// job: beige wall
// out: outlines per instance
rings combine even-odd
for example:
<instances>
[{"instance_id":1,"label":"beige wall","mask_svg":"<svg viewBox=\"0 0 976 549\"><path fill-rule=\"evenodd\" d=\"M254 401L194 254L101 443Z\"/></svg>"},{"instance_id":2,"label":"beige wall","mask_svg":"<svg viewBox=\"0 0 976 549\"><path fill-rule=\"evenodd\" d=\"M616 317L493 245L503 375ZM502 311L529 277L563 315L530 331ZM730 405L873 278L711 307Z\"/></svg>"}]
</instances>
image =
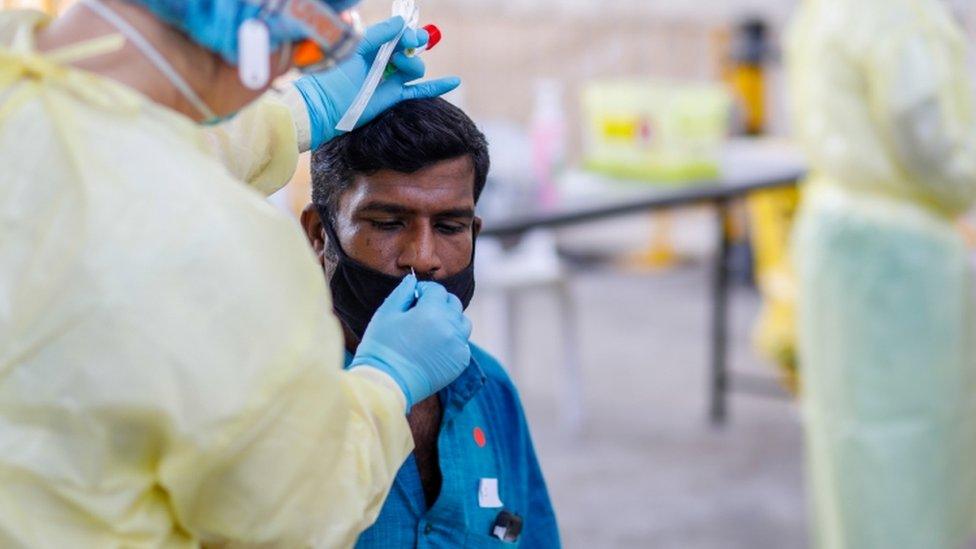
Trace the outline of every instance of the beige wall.
<instances>
[{"instance_id":1,"label":"beige wall","mask_svg":"<svg viewBox=\"0 0 976 549\"><path fill-rule=\"evenodd\" d=\"M442 46L426 55L431 76L460 75L464 82L462 93L453 98L478 120L503 119L526 124L531 114L535 81L540 78L556 78L566 85L566 103L574 130L578 125L578 91L582 83L595 78L647 76L697 81L719 79L723 40L737 19L752 12L765 15L774 26L774 39L778 39L798 0L611 0L417 0L422 9L422 23L434 22L441 26L445 36ZM771 65L769 77L770 126L775 133L787 133L789 125L781 67ZM388 15L389 0L364 0L362 11L367 21L376 21ZM957 10L972 35L976 37L976 0L956 1Z\"/></svg>"},{"instance_id":2,"label":"beige wall","mask_svg":"<svg viewBox=\"0 0 976 549\"><path fill-rule=\"evenodd\" d=\"M426 9L421 21L437 23L445 34L442 45L426 55L432 76L454 74L462 77L464 84L458 101L475 117L481 119L503 118L526 123L531 113L535 82L541 78L556 78L567 87L569 108L575 106L576 91L581 83L596 78L646 76L698 80L712 79L718 75L717 36L718 24L689 21L668 21L646 16L626 18L591 18L564 14L553 17L530 13L519 16L482 9ZM383 11L368 7L364 14L372 20L382 17Z\"/></svg>"}]
</instances>

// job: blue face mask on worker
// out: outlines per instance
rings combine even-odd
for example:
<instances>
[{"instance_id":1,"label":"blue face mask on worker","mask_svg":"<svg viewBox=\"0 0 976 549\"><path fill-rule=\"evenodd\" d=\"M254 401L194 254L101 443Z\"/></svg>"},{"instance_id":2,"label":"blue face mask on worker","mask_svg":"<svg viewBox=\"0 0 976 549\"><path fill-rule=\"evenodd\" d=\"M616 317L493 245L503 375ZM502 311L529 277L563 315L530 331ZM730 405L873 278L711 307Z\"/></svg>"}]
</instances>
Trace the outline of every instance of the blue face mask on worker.
<instances>
[{"instance_id":1,"label":"blue face mask on worker","mask_svg":"<svg viewBox=\"0 0 976 549\"><path fill-rule=\"evenodd\" d=\"M333 306L337 315L345 325L361 340L371 319L377 310L398 285L402 282L403 278L386 274L371 268L357 261L346 254L342 247L329 215L324 206L318 206L317 209L331 248L335 253L335 263L330 285L333 296ZM464 310L469 306L475 290L474 263L474 252L472 249L472 260L465 269L449 277L435 281L460 300Z\"/></svg>"}]
</instances>

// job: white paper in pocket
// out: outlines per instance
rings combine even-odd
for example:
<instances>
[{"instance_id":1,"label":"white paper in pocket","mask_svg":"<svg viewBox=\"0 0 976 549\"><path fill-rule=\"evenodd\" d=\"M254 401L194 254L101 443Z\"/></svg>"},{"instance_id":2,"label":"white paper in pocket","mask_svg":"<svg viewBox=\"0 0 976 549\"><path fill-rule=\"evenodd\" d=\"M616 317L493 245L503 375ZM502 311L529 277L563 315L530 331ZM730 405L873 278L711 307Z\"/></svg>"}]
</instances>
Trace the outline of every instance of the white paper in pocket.
<instances>
[{"instance_id":1,"label":"white paper in pocket","mask_svg":"<svg viewBox=\"0 0 976 549\"><path fill-rule=\"evenodd\" d=\"M479 484L478 496L479 502L480 508L502 508L503 504L499 496L498 479L492 478L481 478Z\"/></svg>"}]
</instances>

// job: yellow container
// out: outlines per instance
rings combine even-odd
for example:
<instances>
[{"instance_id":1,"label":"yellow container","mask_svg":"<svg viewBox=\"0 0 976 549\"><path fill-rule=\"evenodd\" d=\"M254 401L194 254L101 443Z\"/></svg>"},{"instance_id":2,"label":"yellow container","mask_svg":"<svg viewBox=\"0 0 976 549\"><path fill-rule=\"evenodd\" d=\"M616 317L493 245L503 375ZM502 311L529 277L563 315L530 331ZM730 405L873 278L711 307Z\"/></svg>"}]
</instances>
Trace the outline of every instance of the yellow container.
<instances>
[{"instance_id":1,"label":"yellow container","mask_svg":"<svg viewBox=\"0 0 976 549\"><path fill-rule=\"evenodd\" d=\"M720 172L719 149L729 133L732 98L721 85L704 85L646 81L591 82L583 91L584 129L584 166L590 170L621 178L660 183L680 183L716 177Z\"/></svg>"}]
</instances>

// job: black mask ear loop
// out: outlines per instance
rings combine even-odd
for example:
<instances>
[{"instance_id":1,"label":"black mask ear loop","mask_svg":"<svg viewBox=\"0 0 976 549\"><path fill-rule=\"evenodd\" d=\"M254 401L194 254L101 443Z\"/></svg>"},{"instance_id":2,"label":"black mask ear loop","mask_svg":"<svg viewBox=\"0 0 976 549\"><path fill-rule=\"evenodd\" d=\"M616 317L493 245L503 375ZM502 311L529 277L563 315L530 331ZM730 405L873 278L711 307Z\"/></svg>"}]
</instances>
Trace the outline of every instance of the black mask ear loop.
<instances>
[{"instance_id":1,"label":"black mask ear loop","mask_svg":"<svg viewBox=\"0 0 976 549\"><path fill-rule=\"evenodd\" d=\"M348 261L352 259L343 249L336 230L332 221L332 217L324 205L316 205L316 210L318 214L324 231L329 241L326 244L326 251L330 248L336 252L338 261Z\"/></svg>"}]
</instances>

